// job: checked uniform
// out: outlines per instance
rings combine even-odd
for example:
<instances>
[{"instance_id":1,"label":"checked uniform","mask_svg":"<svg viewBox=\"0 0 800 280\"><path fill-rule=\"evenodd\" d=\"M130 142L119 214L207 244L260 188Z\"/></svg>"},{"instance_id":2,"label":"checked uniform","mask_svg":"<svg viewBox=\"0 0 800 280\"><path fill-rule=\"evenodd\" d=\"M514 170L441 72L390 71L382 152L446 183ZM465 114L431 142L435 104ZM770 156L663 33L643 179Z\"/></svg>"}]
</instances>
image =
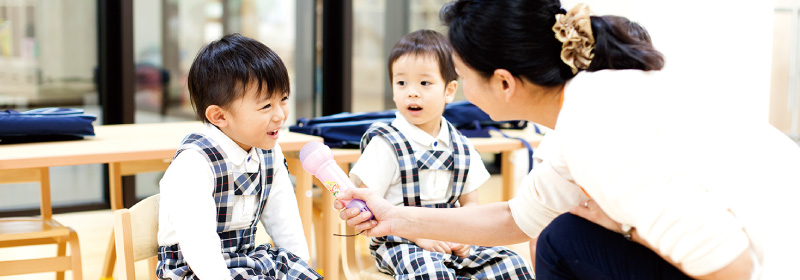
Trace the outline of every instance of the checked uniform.
<instances>
[{"instance_id":1,"label":"checked uniform","mask_svg":"<svg viewBox=\"0 0 800 280\"><path fill-rule=\"evenodd\" d=\"M445 150L430 150L414 151L410 142L394 124L376 123L362 136L361 147L363 153L369 142L376 136L380 136L390 144L395 153L401 179L403 205L440 208L457 207L457 202L463 191L469 170L471 156L467 138L454 129L450 123L442 118L442 129L449 129L451 149ZM380 271L393 275L397 279L534 279L530 268L518 254L504 247L490 247L472 246L468 258L463 258L450 254L427 251L408 240L397 236L387 236L371 239L370 249ZM419 170L434 169L450 171L452 180L449 196L444 202L426 202L421 197Z\"/></svg>"},{"instance_id":2,"label":"checked uniform","mask_svg":"<svg viewBox=\"0 0 800 280\"><path fill-rule=\"evenodd\" d=\"M220 252L233 279L318 279L322 278L305 261L284 248L265 244L256 246L255 241L256 226L265 207L272 187L274 160L273 150L263 150L253 147L260 160L257 172L251 173L234 172L223 149L212 139L201 134L190 134L183 141L174 158L184 151L189 150L201 151L215 175L213 196L216 207L216 229L221 242ZM159 247L157 276L162 279L198 279L184 259L179 243L172 245ZM249 227L238 229L231 229L235 197L244 195L258 197L254 220Z\"/></svg>"}]
</instances>

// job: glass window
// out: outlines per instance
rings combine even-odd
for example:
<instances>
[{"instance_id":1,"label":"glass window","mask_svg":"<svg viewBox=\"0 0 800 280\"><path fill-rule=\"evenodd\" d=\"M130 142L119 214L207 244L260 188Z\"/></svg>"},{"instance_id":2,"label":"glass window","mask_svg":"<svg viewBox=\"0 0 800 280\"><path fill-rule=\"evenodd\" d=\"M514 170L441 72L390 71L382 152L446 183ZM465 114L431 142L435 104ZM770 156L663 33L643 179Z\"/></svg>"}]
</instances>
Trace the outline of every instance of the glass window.
<instances>
[{"instance_id":1,"label":"glass window","mask_svg":"<svg viewBox=\"0 0 800 280\"><path fill-rule=\"evenodd\" d=\"M406 33L421 29L431 29L446 34L446 26L442 25L438 15L439 10L448 0L402 0L408 7L408 18L398 20L402 22L388 22L396 19L387 15L387 1L353 0L353 40L352 83L353 97L352 112L376 111L390 109L394 109L394 105L385 103L391 95L388 78L387 62L389 49L396 43L396 39L387 39L386 34L386 26L407 25ZM460 88L455 98L459 100L464 98Z\"/></svg>"},{"instance_id":2,"label":"glass window","mask_svg":"<svg viewBox=\"0 0 800 280\"><path fill-rule=\"evenodd\" d=\"M97 15L96 0L57 0L47 1L21 0L17 1L0 1L0 109L12 109L20 111L43 107L63 107L80 108L89 113L101 116L94 76L97 65L97 16L75 16L78 15ZM103 201L102 165L85 165L50 167L52 203L55 207ZM39 199L37 184L0 185L5 195L0 197L0 210L38 209Z\"/></svg>"},{"instance_id":3,"label":"glass window","mask_svg":"<svg viewBox=\"0 0 800 280\"><path fill-rule=\"evenodd\" d=\"M353 14L352 24L353 28L352 57L352 112L359 112L384 110L384 89L388 73L386 63L387 55L384 51L385 30L384 26L386 1L353 0L352 4Z\"/></svg>"}]
</instances>

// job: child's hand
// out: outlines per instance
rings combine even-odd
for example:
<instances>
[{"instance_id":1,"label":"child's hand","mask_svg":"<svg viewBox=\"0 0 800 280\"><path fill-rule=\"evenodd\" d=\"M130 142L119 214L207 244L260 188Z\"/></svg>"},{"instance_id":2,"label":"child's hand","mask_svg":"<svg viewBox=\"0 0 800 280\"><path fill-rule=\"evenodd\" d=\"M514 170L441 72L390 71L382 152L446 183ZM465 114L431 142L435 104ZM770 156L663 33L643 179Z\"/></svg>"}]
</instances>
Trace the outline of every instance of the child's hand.
<instances>
[{"instance_id":1,"label":"child's hand","mask_svg":"<svg viewBox=\"0 0 800 280\"><path fill-rule=\"evenodd\" d=\"M453 255L455 255L462 258L467 258L469 255L471 247L470 245L463 244L451 242L449 242L449 245Z\"/></svg>"},{"instance_id":2,"label":"child's hand","mask_svg":"<svg viewBox=\"0 0 800 280\"><path fill-rule=\"evenodd\" d=\"M428 239L415 239L417 240L412 240L416 245L426 250L434 252L438 252L448 254L452 254L452 251L448 242L434 240Z\"/></svg>"}]
</instances>

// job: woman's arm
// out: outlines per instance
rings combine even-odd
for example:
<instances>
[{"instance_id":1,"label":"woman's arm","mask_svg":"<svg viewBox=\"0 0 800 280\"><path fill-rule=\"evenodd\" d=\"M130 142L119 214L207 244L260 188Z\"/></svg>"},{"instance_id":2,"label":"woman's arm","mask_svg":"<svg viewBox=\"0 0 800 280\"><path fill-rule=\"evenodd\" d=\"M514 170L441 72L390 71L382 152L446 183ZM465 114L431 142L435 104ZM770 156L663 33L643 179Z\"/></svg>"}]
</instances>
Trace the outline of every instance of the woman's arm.
<instances>
[{"instance_id":1,"label":"woman's arm","mask_svg":"<svg viewBox=\"0 0 800 280\"><path fill-rule=\"evenodd\" d=\"M365 201L375 217L374 220L368 220L369 214L359 214L358 209L348 209L340 212L340 218L347 221L348 226L354 226L357 231L362 231L366 234L372 236L398 235L407 238L423 238L486 246L504 245L525 242L531 239L516 225L507 202L500 202L470 207L443 209L436 209L420 207L402 207L390 205L385 199L374 194L369 189L359 189L349 190L338 196L334 206L341 210L344 206L339 200L361 199Z\"/></svg>"}]
</instances>

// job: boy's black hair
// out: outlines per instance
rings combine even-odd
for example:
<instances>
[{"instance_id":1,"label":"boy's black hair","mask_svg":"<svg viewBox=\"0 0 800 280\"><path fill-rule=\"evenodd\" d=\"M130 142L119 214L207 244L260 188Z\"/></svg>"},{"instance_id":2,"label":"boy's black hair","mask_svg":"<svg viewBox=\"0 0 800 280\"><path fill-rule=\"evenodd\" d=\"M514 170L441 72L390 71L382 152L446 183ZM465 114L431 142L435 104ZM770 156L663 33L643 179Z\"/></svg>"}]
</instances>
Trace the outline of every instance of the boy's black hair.
<instances>
[{"instance_id":1,"label":"boy's black hair","mask_svg":"<svg viewBox=\"0 0 800 280\"><path fill-rule=\"evenodd\" d=\"M437 60L439 67L441 76L446 84L459 78L455 71L452 56L452 49L445 36L438 32L431 30L419 30L410 33L402 37L391 50L388 61L389 79L391 80L393 75L392 66L394 62L404 55L409 54L413 54L419 56L431 56Z\"/></svg>"},{"instance_id":2,"label":"boy's black hair","mask_svg":"<svg viewBox=\"0 0 800 280\"><path fill-rule=\"evenodd\" d=\"M265 93L269 99L275 94L289 94L290 90L288 71L279 56L267 46L253 39L237 34L229 34L216 41L211 42L200 50L190 68L187 81L192 104L199 119L206 123L210 122L205 116L206 109L213 104L225 108L235 99L244 96L248 86L257 85L257 93L259 98Z\"/></svg>"}]
</instances>

